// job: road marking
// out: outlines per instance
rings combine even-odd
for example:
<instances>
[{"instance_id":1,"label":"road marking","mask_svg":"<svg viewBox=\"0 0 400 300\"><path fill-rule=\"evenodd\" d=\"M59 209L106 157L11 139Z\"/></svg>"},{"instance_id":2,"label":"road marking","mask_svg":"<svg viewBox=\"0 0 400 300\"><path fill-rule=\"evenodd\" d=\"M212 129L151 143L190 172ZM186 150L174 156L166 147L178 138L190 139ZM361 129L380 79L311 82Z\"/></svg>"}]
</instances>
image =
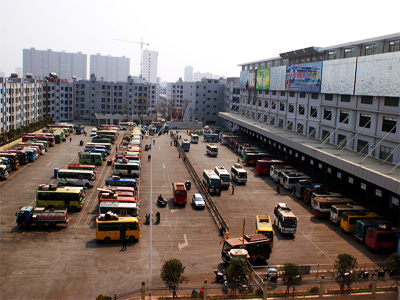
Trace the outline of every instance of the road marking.
<instances>
[{"instance_id":1,"label":"road marking","mask_svg":"<svg viewBox=\"0 0 400 300\"><path fill-rule=\"evenodd\" d=\"M49 162L46 166L48 166L54 162L51 162L53 161Z\"/></svg>"},{"instance_id":2,"label":"road marking","mask_svg":"<svg viewBox=\"0 0 400 300\"><path fill-rule=\"evenodd\" d=\"M187 246L188 246L188 242L187 239L186 234L183 235L184 237L185 242L181 244L182 243L178 243L178 247L180 250L181 251L182 251L182 247L183 248Z\"/></svg>"},{"instance_id":3,"label":"road marking","mask_svg":"<svg viewBox=\"0 0 400 300\"><path fill-rule=\"evenodd\" d=\"M165 165L164 164L163 162L163 168L166 169Z\"/></svg>"},{"instance_id":4,"label":"road marking","mask_svg":"<svg viewBox=\"0 0 400 300\"><path fill-rule=\"evenodd\" d=\"M171 213L174 213L179 211L179 209L170 209Z\"/></svg>"}]
</instances>

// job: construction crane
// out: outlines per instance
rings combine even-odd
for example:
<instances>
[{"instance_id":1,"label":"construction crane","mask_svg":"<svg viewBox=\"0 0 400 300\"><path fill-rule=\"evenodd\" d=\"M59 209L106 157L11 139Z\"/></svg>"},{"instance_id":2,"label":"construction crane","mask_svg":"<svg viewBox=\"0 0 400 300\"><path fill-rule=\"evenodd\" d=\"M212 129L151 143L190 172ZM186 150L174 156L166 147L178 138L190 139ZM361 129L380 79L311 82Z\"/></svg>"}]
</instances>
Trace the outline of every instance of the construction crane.
<instances>
[{"instance_id":1,"label":"construction crane","mask_svg":"<svg viewBox=\"0 0 400 300\"><path fill-rule=\"evenodd\" d=\"M141 45L141 61L140 63L141 73L140 75L142 81L143 77L142 79L143 74L143 45L145 45L149 46L149 43L146 43L142 41L142 38L140 42L127 40L121 39L113 39L113 40L125 42L139 44Z\"/></svg>"}]
</instances>

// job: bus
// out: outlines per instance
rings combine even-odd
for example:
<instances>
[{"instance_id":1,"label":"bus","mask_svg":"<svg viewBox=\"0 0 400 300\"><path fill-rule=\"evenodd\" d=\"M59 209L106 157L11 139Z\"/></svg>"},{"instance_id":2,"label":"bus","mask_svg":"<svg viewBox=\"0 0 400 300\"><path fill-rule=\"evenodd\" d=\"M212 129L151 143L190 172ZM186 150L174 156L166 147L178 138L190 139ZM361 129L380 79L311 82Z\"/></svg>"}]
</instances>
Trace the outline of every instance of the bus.
<instances>
[{"instance_id":1,"label":"bus","mask_svg":"<svg viewBox=\"0 0 400 300\"><path fill-rule=\"evenodd\" d=\"M140 238L140 226L142 225L136 217L119 217L114 214L107 213L96 218L96 240L103 241L107 243L113 240L124 240L126 239L132 242L138 241Z\"/></svg>"},{"instance_id":2,"label":"bus","mask_svg":"<svg viewBox=\"0 0 400 300\"><path fill-rule=\"evenodd\" d=\"M16 153L18 157L19 163L22 164L27 164L28 162L28 158L26 153L22 150L10 149L12 150L4 151L5 152L12 153Z\"/></svg>"},{"instance_id":3,"label":"bus","mask_svg":"<svg viewBox=\"0 0 400 300\"><path fill-rule=\"evenodd\" d=\"M58 169L57 177L58 185L69 186L80 186L91 187L94 185L96 176L95 175L93 171L85 170L62 169L60 169L59 171Z\"/></svg>"},{"instance_id":4,"label":"bus","mask_svg":"<svg viewBox=\"0 0 400 300\"><path fill-rule=\"evenodd\" d=\"M357 220L366 219L382 219L382 217L377 214L373 212L367 211L356 211L352 212L344 212L341 217L341 219L340 228L344 230L345 232L349 233L353 233L355 230L355 225Z\"/></svg>"},{"instance_id":5,"label":"bus","mask_svg":"<svg viewBox=\"0 0 400 300\"><path fill-rule=\"evenodd\" d=\"M121 178L118 176L113 176L109 178L107 178L105 182L106 186L117 187L131 187L136 188L137 186L137 180L132 178Z\"/></svg>"},{"instance_id":6,"label":"bus","mask_svg":"<svg viewBox=\"0 0 400 300\"><path fill-rule=\"evenodd\" d=\"M9 174L6 166L2 165L0 165L0 179L5 180L9 177Z\"/></svg>"},{"instance_id":7,"label":"bus","mask_svg":"<svg viewBox=\"0 0 400 300\"><path fill-rule=\"evenodd\" d=\"M241 183L246 184L247 180L247 172L240 164L236 163L232 166L231 167L231 176L232 180L236 181L237 183Z\"/></svg>"},{"instance_id":8,"label":"bus","mask_svg":"<svg viewBox=\"0 0 400 300\"><path fill-rule=\"evenodd\" d=\"M294 235L296 233L297 229L297 218L291 210L287 205L286 203L278 203L274 209L274 224L277 228L282 234L290 234Z\"/></svg>"},{"instance_id":9,"label":"bus","mask_svg":"<svg viewBox=\"0 0 400 300\"><path fill-rule=\"evenodd\" d=\"M203 172L203 183L205 187L209 194L220 194L221 192L221 180L219 176L212 170L208 170L204 169Z\"/></svg>"},{"instance_id":10,"label":"bus","mask_svg":"<svg viewBox=\"0 0 400 300\"><path fill-rule=\"evenodd\" d=\"M218 153L218 147L214 144L207 144L206 149L206 153L210 156L217 157Z\"/></svg>"},{"instance_id":11,"label":"bus","mask_svg":"<svg viewBox=\"0 0 400 300\"><path fill-rule=\"evenodd\" d=\"M128 202L110 201L102 201L99 206L99 213L102 214L106 214L107 212L111 212L118 215L119 216L125 216L138 217L139 208L137 203Z\"/></svg>"},{"instance_id":12,"label":"bus","mask_svg":"<svg viewBox=\"0 0 400 300\"><path fill-rule=\"evenodd\" d=\"M79 159L79 163L82 164L90 164L98 166L101 166L103 163L103 159L101 154L100 153L88 152L80 152L78 153Z\"/></svg>"},{"instance_id":13,"label":"bus","mask_svg":"<svg viewBox=\"0 0 400 300\"><path fill-rule=\"evenodd\" d=\"M261 159L263 160L257 160L256 165L256 173L259 175L264 175L269 174L271 166L274 165L286 165L287 163L286 161L280 160L273 160L269 159L265 160Z\"/></svg>"},{"instance_id":14,"label":"bus","mask_svg":"<svg viewBox=\"0 0 400 300\"><path fill-rule=\"evenodd\" d=\"M270 169L270 177L276 182L280 183L280 180L284 173L296 172L296 168L295 170L294 167L287 165L277 165L279 166L272 165Z\"/></svg>"},{"instance_id":15,"label":"bus","mask_svg":"<svg viewBox=\"0 0 400 300\"><path fill-rule=\"evenodd\" d=\"M127 130L127 129L135 126L137 125L133 122L119 122L119 129L122 130Z\"/></svg>"},{"instance_id":16,"label":"bus","mask_svg":"<svg viewBox=\"0 0 400 300\"><path fill-rule=\"evenodd\" d=\"M218 134L204 133L204 141L207 142L218 142L219 137Z\"/></svg>"},{"instance_id":17,"label":"bus","mask_svg":"<svg viewBox=\"0 0 400 300\"><path fill-rule=\"evenodd\" d=\"M112 144L114 142L110 139L112 138L101 137L99 136L96 136L92 137L92 143L108 143Z\"/></svg>"},{"instance_id":18,"label":"bus","mask_svg":"<svg viewBox=\"0 0 400 300\"><path fill-rule=\"evenodd\" d=\"M273 248L273 244L274 234L272 223L270 216L267 214L259 214L256 216L255 233L258 234L263 234L267 236L270 241L271 249Z\"/></svg>"},{"instance_id":19,"label":"bus","mask_svg":"<svg viewBox=\"0 0 400 300\"><path fill-rule=\"evenodd\" d=\"M225 239L223 242L221 257L224 262L227 263L231 260L231 250L238 249L245 249L248 254L248 260L250 263L263 262L270 258L271 250L271 242L268 237L262 234L257 234L253 235L245 235L244 237Z\"/></svg>"},{"instance_id":20,"label":"bus","mask_svg":"<svg viewBox=\"0 0 400 300\"><path fill-rule=\"evenodd\" d=\"M396 252L398 243L398 236L400 233L400 227L392 227L385 225L380 225L377 227L371 227L367 229L365 240L365 245L375 251L381 252L380 251L389 253Z\"/></svg>"},{"instance_id":21,"label":"bus","mask_svg":"<svg viewBox=\"0 0 400 300\"><path fill-rule=\"evenodd\" d=\"M2 152L0 155L1 158L5 158L9 159L11 166L12 170L16 170L19 169L19 162L18 155L15 153Z\"/></svg>"},{"instance_id":22,"label":"bus","mask_svg":"<svg viewBox=\"0 0 400 300\"><path fill-rule=\"evenodd\" d=\"M55 139L53 134L27 134L22 137L22 142L32 141L37 140L47 141L49 146L54 146L55 144Z\"/></svg>"},{"instance_id":23,"label":"bus","mask_svg":"<svg viewBox=\"0 0 400 300\"><path fill-rule=\"evenodd\" d=\"M322 197L324 198L314 198L311 203L312 207L312 213L318 218L326 218L330 217L330 213L332 205L345 204L353 204L354 202L352 199L348 198Z\"/></svg>"},{"instance_id":24,"label":"bus","mask_svg":"<svg viewBox=\"0 0 400 300\"><path fill-rule=\"evenodd\" d=\"M221 132L220 135L220 140L221 144L227 144L228 140L228 139L232 138L231 139L241 138L238 136L232 135L224 133Z\"/></svg>"},{"instance_id":25,"label":"bus","mask_svg":"<svg viewBox=\"0 0 400 300\"><path fill-rule=\"evenodd\" d=\"M370 227L377 227L380 225L384 225L391 226L391 222L387 220L373 219L360 219L356 221L354 232L354 237L361 242L364 243L365 238L367 230Z\"/></svg>"},{"instance_id":26,"label":"bus","mask_svg":"<svg viewBox=\"0 0 400 300\"><path fill-rule=\"evenodd\" d=\"M88 142L90 143L86 143L86 147L89 147L94 146L96 148L98 146L104 146L106 150L108 155L111 153L112 148L112 144L110 143L96 143Z\"/></svg>"},{"instance_id":27,"label":"bus","mask_svg":"<svg viewBox=\"0 0 400 300\"><path fill-rule=\"evenodd\" d=\"M344 197L341 193L326 191L322 191L318 189L314 192L311 195L311 204L314 199L315 198L340 198Z\"/></svg>"},{"instance_id":28,"label":"bus","mask_svg":"<svg viewBox=\"0 0 400 300\"><path fill-rule=\"evenodd\" d=\"M196 134L191 134L191 143L196 144L198 144L199 138L200 137Z\"/></svg>"},{"instance_id":29,"label":"bus","mask_svg":"<svg viewBox=\"0 0 400 300\"><path fill-rule=\"evenodd\" d=\"M330 213L330 221L335 224L338 225L340 225L341 219L341 215L346 211L353 211L360 210L362 211L367 210L363 207L358 205L355 205L348 203L344 204L338 204L332 205Z\"/></svg>"},{"instance_id":30,"label":"bus","mask_svg":"<svg viewBox=\"0 0 400 300\"><path fill-rule=\"evenodd\" d=\"M322 184L318 185L317 183L317 185L313 187L306 187L303 196L303 201L308 204L312 203L311 202L312 194L315 193L320 195L324 194L329 193L331 192L329 187L327 187Z\"/></svg>"},{"instance_id":31,"label":"bus","mask_svg":"<svg viewBox=\"0 0 400 300\"><path fill-rule=\"evenodd\" d=\"M124 192L131 192L132 194L132 196L136 196L136 189L132 187L124 186L105 186L101 189L103 190L107 190L111 191L115 193ZM101 191L100 191L99 196L100 198L100 195Z\"/></svg>"},{"instance_id":32,"label":"bus","mask_svg":"<svg viewBox=\"0 0 400 300\"><path fill-rule=\"evenodd\" d=\"M107 156L107 151L104 149L96 148L90 147L92 148L86 148L85 146L84 152L89 153L97 153L101 154L103 161L106 160Z\"/></svg>"},{"instance_id":33,"label":"bus","mask_svg":"<svg viewBox=\"0 0 400 300\"><path fill-rule=\"evenodd\" d=\"M38 156L37 151L36 149L32 149L27 147L18 147L15 149L24 151L24 153L26 153L28 161L29 162L34 162L37 158Z\"/></svg>"},{"instance_id":34,"label":"bus","mask_svg":"<svg viewBox=\"0 0 400 300\"><path fill-rule=\"evenodd\" d=\"M38 158L42 153L41 148L39 145L37 145L26 143L20 143L16 145L17 148L20 147L28 148L33 149L35 149L37 153Z\"/></svg>"},{"instance_id":35,"label":"bus","mask_svg":"<svg viewBox=\"0 0 400 300\"><path fill-rule=\"evenodd\" d=\"M301 180L307 180L311 181L311 179L307 174L300 172L291 172L284 174L282 178L281 177L281 182L280 182L286 190L291 190L295 189L297 183Z\"/></svg>"},{"instance_id":36,"label":"bus","mask_svg":"<svg viewBox=\"0 0 400 300\"><path fill-rule=\"evenodd\" d=\"M187 191L186 187L184 183L176 182L174 183L172 183L172 187L173 191L172 195L174 199L174 203L178 205L186 205L187 201Z\"/></svg>"},{"instance_id":37,"label":"bus","mask_svg":"<svg viewBox=\"0 0 400 300\"><path fill-rule=\"evenodd\" d=\"M68 169L75 170L85 170L92 171L96 176L97 171L97 167L94 165L90 165L75 163L68 165Z\"/></svg>"},{"instance_id":38,"label":"bus","mask_svg":"<svg viewBox=\"0 0 400 300\"><path fill-rule=\"evenodd\" d=\"M182 148L185 152L189 152L190 148L190 144L189 140L185 139L183 140L182 141Z\"/></svg>"},{"instance_id":39,"label":"bus","mask_svg":"<svg viewBox=\"0 0 400 300\"><path fill-rule=\"evenodd\" d=\"M272 157L272 155L266 152L259 152L257 153L247 153L245 160L245 164L248 165L256 165L256 162L259 160L264 160L271 159Z\"/></svg>"},{"instance_id":40,"label":"bus","mask_svg":"<svg viewBox=\"0 0 400 300\"><path fill-rule=\"evenodd\" d=\"M230 175L226 168L222 166L215 166L214 172L215 170L215 172L219 177L221 181L221 187L225 188L229 188L230 184Z\"/></svg>"},{"instance_id":41,"label":"bus","mask_svg":"<svg viewBox=\"0 0 400 300\"><path fill-rule=\"evenodd\" d=\"M317 183L312 183L312 181L310 180L300 180L296 185L294 189L293 190L293 195L300 199L304 199L305 190L308 188L318 188L322 186L323 186L323 184Z\"/></svg>"},{"instance_id":42,"label":"bus","mask_svg":"<svg viewBox=\"0 0 400 300\"><path fill-rule=\"evenodd\" d=\"M128 176L139 177L141 171L141 167L139 162L129 162L125 159L124 158L123 162L114 162L114 174L120 176Z\"/></svg>"},{"instance_id":43,"label":"bus","mask_svg":"<svg viewBox=\"0 0 400 300\"><path fill-rule=\"evenodd\" d=\"M84 188L80 187L57 187L57 185L51 185L40 184L36 192L36 206L41 207L59 209L63 209L80 210L83 206L85 202L85 192Z\"/></svg>"},{"instance_id":44,"label":"bus","mask_svg":"<svg viewBox=\"0 0 400 300\"><path fill-rule=\"evenodd\" d=\"M84 125L80 125L78 124L74 126L75 132L77 134L83 134L85 127Z\"/></svg>"}]
</instances>

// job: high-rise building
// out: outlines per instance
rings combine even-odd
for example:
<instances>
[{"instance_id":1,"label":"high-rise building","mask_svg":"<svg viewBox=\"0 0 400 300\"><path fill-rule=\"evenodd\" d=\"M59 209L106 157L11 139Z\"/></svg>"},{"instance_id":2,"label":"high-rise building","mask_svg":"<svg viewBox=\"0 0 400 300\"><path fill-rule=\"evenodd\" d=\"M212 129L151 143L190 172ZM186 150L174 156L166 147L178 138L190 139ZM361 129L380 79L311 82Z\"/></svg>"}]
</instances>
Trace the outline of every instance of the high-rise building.
<instances>
[{"instance_id":1,"label":"high-rise building","mask_svg":"<svg viewBox=\"0 0 400 300\"><path fill-rule=\"evenodd\" d=\"M130 59L125 57L126 56L121 57L105 56L98 54L94 55L90 55L90 74L95 74L96 78L100 79L102 78L106 81L111 81L115 82L120 81L127 81L127 77L129 76L130 70Z\"/></svg>"},{"instance_id":2,"label":"high-rise building","mask_svg":"<svg viewBox=\"0 0 400 300\"><path fill-rule=\"evenodd\" d=\"M195 81L192 79L194 79L193 74L193 67L189 65L190 66L186 66L184 70L184 81L187 82L191 82Z\"/></svg>"},{"instance_id":3,"label":"high-rise building","mask_svg":"<svg viewBox=\"0 0 400 300\"><path fill-rule=\"evenodd\" d=\"M145 49L147 50L143 50L143 54L142 71L143 72L142 77L144 79L148 82L151 83L157 83L157 72L158 56L158 52L152 51Z\"/></svg>"},{"instance_id":4,"label":"high-rise building","mask_svg":"<svg viewBox=\"0 0 400 300\"><path fill-rule=\"evenodd\" d=\"M36 50L34 47L29 49L23 49L23 75L29 73L33 75L33 77L40 78L44 78L50 74L48 73L56 73L60 79L65 79L72 81L73 76L79 78L86 79L87 73L87 55L80 52L76 53L68 53L63 51L59 52L52 51L51 49L45 50Z\"/></svg>"}]
</instances>

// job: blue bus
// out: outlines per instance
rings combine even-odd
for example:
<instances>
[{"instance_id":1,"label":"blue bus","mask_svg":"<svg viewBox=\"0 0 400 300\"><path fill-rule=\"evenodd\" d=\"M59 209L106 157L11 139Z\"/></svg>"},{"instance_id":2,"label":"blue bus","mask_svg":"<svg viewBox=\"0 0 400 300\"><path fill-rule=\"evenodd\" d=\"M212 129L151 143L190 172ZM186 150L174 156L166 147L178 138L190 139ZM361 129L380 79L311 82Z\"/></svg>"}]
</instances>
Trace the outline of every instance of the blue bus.
<instances>
[{"instance_id":1,"label":"blue bus","mask_svg":"<svg viewBox=\"0 0 400 300\"><path fill-rule=\"evenodd\" d=\"M204 141L207 142L218 142L219 136L218 134L204 133Z\"/></svg>"},{"instance_id":2,"label":"blue bus","mask_svg":"<svg viewBox=\"0 0 400 300\"><path fill-rule=\"evenodd\" d=\"M100 153L102 156L103 160L105 160L107 156L107 150L103 149L93 148L86 148L85 147L84 152L91 153Z\"/></svg>"},{"instance_id":3,"label":"blue bus","mask_svg":"<svg viewBox=\"0 0 400 300\"><path fill-rule=\"evenodd\" d=\"M127 187L131 187L136 188L137 184L137 180L136 179L128 178L121 178L118 176L112 176L114 177L107 178L105 182L106 186L116 186Z\"/></svg>"},{"instance_id":4,"label":"blue bus","mask_svg":"<svg viewBox=\"0 0 400 300\"><path fill-rule=\"evenodd\" d=\"M182 147L185 152L188 152L190 149L190 141L185 139L182 141Z\"/></svg>"},{"instance_id":5,"label":"blue bus","mask_svg":"<svg viewBox=\"0 0 400 300\"><path fill-rule=\"evenodd\" d=\"M366 219L361 219L356 221L355 227L354 236L359 241L364 243L367 230L370 227L377 227L380 225L386 225L391 226L390 222L386 220Z\"/></svg>"}]
</instances>

